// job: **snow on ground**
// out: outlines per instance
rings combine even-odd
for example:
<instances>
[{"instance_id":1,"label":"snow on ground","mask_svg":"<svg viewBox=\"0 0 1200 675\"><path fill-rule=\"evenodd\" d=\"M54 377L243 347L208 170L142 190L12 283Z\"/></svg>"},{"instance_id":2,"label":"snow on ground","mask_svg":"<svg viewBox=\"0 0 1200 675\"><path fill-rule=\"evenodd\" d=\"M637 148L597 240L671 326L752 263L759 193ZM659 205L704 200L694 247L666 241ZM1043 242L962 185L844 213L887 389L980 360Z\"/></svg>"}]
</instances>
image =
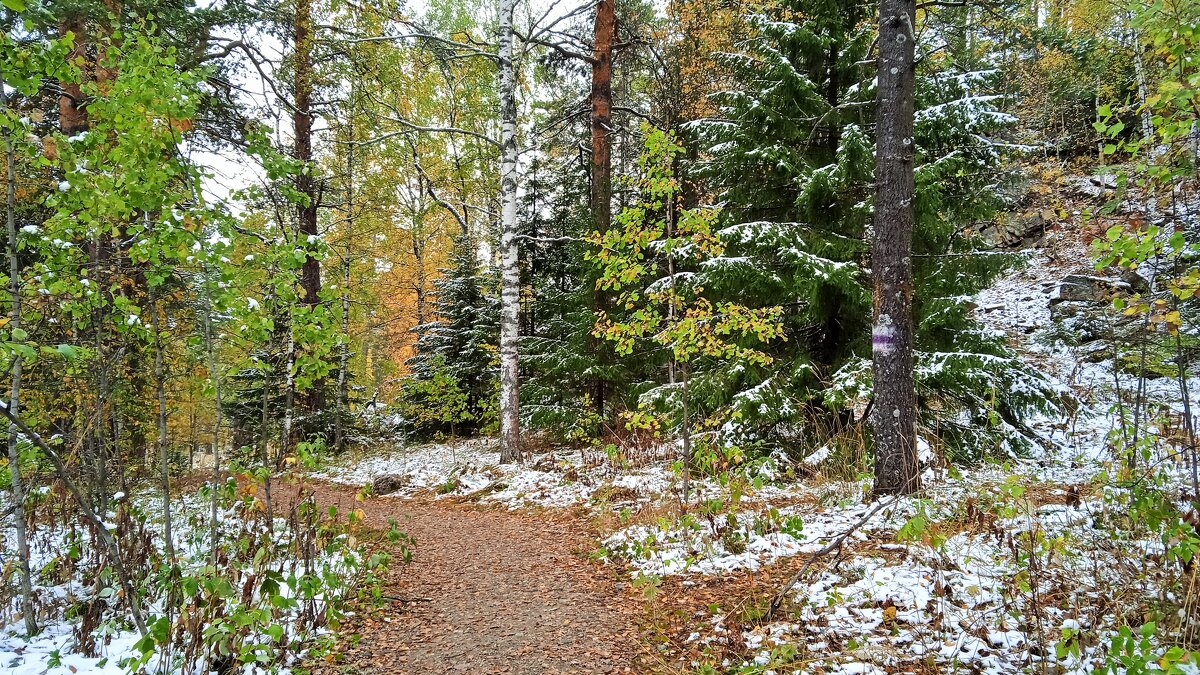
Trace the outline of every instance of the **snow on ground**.
<instances>
[{"instance_id":1,"label":"snow on ground","mask_svg":"<svg viewBox=\"0 0 1200 675\"><path fill-rule=\"evenodd\" d=\"M1030 419L1030 425L1047 443L1034 456L962 469L927 471L923 493L888 505L848 537L842 551L823 560L791 592L791 614L731 637L718 614L713 632L692 637L702 643L746 644L752 655L745 663L724 663L758 672L865 673L903 672L908 667L991 674L1037 672L1084 675L1101 664L1108 637L1123 621L1136 627L1142 617L1121 617L1120 602L1141 603L1166 590L1173 580L1149 575L1143 561L1163 554L1162 542L1120 540L1123 531L1110 525L1128 513L1127 492L1106 478L1117 471L1108 437L1117 422L1118 387L1126 396L1137 387L1136 377L1115 371L1111 358L1098 358L1098 345L1069 346L1050 315L1050 300L1061 277L1087 270L1091 258L1079 242L1057 240L1054 251L1034 250L1027 265L977 296L977 310L986 327L1005 336L1022 357L1037 367L1075 406L1065 418ZM810 485L776 485L763 490L732 517L668 519L621 528L603 542L608 559L626 561L633 576L717 575L758 568L787 557L812 553L851 528L871 506L862 503L865 483L816 482ZM1162 377L1145 382L1147 399L1177 415L1183 410L1177 381ZM1176 482L1183 483L1186 466L1156 455Z\"/></svg>"},{"instance_id":2,"label":"snow on ground","mask_svg":"<svg viewBox=\"0 0 1200 675\"><path fill-rule=\"evenodd\" d=\"M404 485L393 494L404 497L430 493L436 498L473 496L481 502L504 505L513 509L525 506L568 507L602 499L610 502L631 503L644 502L669 492L678 481L665 461L642 468L625 470L610 464L584 464L578 451L560 450L537 456L531 464L501 464L497 442L493 438L396 448L380 453L346 458L317 472L315 477L352 485L368 485L379 476L396 476Z\"/></svg>"},{"instance_id":3,"label":"snow on ground","mask_svg":"<svg viewBox=\"0 0 1200 675\"><path fill-rule=\"evenodd\" d=\"M1039 417L1027 421L1030 427L1053 445L1026 464L1029 472L1045 481L1068 483L1087 482L1111 466L1111 447L1106 437L1119 423L1118 390L1127 398L1140 386L1137 377L1114 367L1111 355L1103 351L1110 345L1101 339L1074 346L1064 341L1064 329L1051 315L1050 306L1061 280L1067 275L1090 272L1093 258L1073 230L1051 231L1042 247L1028 251L1026 266L1002 278L976 296L977 315L986 329L1006 337L1022 359L1037 367L1075 407L1064 417ZM1183 413L1183 402L1178 382L1161 376L1143 381L1146 400L1176 415Z\"/></svg>"},{"instance_id":4,"label":"snow on ground","mask_svg":"<svg viewBox=\"0 0 1200 675\"><path fill-rule=\"evenodd\" d=\"M122 663L123 659L136 655L135 644L139 638L135 632L117 632L102 648L103 655L96 658L85 657L76 652L74 629L69 622L56 622L44 627L39 635L32 639L27 639L17 634L22 628L16 625L0 627L0 673L7 675L72 675L78 673L86 673L90 675L119 675L127 672Z\"/></svg>"},{"instance_id":5,"label":"snow on ground","mask_svg":"<svg viewBox=\"0 0 1200 675\"><path fill-rule=\"evenodd\" d=\"M42 523L30 540L30 566L36 577L34 591L39 609L39 633L31 638L24 635L24 623L17 615L15 597L8 606L0 605L0 675L105 675L130 672L125 663L142 655L137 647L140 637L127 615L115 581L106 575L102 584L84 583L77 568L58 581L59 569L73 566L63 557L76 546L74 529ZM198 491L171 500L175 550L184 576L195 574L209 564L210 547L208 526L211 501ZM99 655L89 657L82 654L77 633L79 619L45 618L64 616L72 606L95 598L98 591L106 604L105 619L92 634ZM351 575L350 564L359 562L356 552L344 549L331 553L332 548L316 553L310 569L324 578L338 578ZM149 490L127 497L121 492L112 496L113 509L117 501L129 501L128 508L148 515L147 526L151 532L161 532L161 496ZM218 507L217 515L225 540L237 536L238 528L254 527L237 504ZM267 562L284 575L279 587L280 597L297 597L293 574L301 561ZM15 550L15 533L7 517L0 521L0 568L9 569L8 552ZM278 619L286 642L311 638L324 632L324 628L302 636L294 624L299 609ZM145 666L145 672L180 672L177 656L169 664L155 654ZM291 535L285 519L277 517L272 539L279 544L286 543ZM160 598L154 598L142 609L148 621L164 613ZM251 675L267 672L251 663L242 672ZM150 562L126 559L126 565L132 569ZM151 540L163 556L161 538L153 534ZM117 514L111 510L106 516L107 522L117 522ZM287 664L293 663L303 654L289 653ZM257 532L266 535L266 525L259 523ZM289 672L285 663L273 672ZM318 608L324 601L324 594L317 594ZM266 644L272 641L265 635L257 636Z\"/></svg>"},{"instance_id":6,"label":"snow on ground","mask_svg":"<svg viewBox=\"0 0 1200 675\"><path fill-rule=\"evenodd\" d=\"M0 608L0 675L52 675L76 673L124 673L123 661L138 654L134 647L140 636L128 626L105 625L96 641L101 655L90 658L79 653L73 622L60 619L49 621L39 617L40 633L32 638L24 637L24 622L16 616L15 606ZM42 527L30 539L30 568L38 578L33 590L43 614L61 616L64 608L92 595L94 589L88 587L74 574L59 583L54 583L46 578L61 561L60 557L72 547L72 541L65 529ZM15 560L7 560L8 556L15 555L16 537L8 516L0 524L0 566L15 565ZM106 518L111 522L117 515L111 511ZM115 603L117 596L113 594L109 603Z\"/></svg>"}]
</instances>

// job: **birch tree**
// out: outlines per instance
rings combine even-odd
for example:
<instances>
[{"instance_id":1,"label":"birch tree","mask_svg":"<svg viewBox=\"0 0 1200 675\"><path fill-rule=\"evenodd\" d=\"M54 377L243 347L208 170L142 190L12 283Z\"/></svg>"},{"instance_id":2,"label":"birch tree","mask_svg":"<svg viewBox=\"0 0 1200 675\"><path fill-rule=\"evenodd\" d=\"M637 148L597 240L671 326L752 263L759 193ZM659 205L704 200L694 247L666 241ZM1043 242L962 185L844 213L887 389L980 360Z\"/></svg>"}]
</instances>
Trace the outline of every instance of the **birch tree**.
<instances>
[{"instance_id":1,"label":"birch tree","mask_svg":"<svg viewBox=\"0 0 1200 675\"><path fill-rule=\"evenodd\" d=\"M516 0L499 0L499 33L498 68L501 121L500 140L501 164L501 232L500 236L501 254L500 401L500 438L502 462L519 462L522 457L520 433L519 404L520 393L518 340L520 292L520 277L517 235L518 162L517 131L516 76L513 55L513 18Z\"/></svg>"}]
</instances>

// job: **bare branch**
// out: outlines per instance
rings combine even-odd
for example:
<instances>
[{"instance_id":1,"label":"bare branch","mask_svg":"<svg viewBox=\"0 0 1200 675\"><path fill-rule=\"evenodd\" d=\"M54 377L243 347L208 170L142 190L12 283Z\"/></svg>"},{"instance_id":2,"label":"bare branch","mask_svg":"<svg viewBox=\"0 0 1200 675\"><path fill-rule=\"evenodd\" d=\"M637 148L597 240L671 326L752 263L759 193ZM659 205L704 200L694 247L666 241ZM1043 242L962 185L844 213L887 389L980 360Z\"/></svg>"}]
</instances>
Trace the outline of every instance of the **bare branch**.
<instances>
[{"instance_id":1,"label":"bare branch","mask_svg":"<svg viewBox=\"0 0 1200 675\"><path fill-rule=\"evenodd\" d=\"M569 49L563 46L561 42L554 42L520 34L515 28L513 33L524 42L528 44L534 44L549 48L554 51L567 58L579 60L594 65L597 61L593 56Z\"/></svg>"},{"instance_id":2,"label":"bare branch","mask_svg":"<svg viewBox=\"0 0 1200 675\"><path fill-rule=\"evenodd\" d=\"M815 561L821 557L841 548L847 538L864 525L878 512L885 507L895 503L900 496L895 496L890 499L880 501L856 522L836 537L826 546L812 553L804 564L781 588L770 603L767 611L761 619L763 623L769 621L782 604L786 595L791 589L804 575Z\"/></svg>"}]
</instances>

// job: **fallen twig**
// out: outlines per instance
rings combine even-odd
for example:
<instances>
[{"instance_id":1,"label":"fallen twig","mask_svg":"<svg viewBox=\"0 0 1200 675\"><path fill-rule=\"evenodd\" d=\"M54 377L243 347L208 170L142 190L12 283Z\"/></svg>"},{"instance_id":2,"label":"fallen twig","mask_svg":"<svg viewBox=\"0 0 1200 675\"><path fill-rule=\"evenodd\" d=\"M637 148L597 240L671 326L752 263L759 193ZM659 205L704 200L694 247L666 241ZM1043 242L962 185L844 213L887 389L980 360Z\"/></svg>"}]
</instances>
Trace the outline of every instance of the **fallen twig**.
<instances>
[{"instance_id":1,"label":"fallen twig","mask_svg":"<svg viewBox=\"0 0 1200 675\"><path fill-rule=\"evenodd\" d=\"M810 554L808 559L805 563L783 586L774 597L769 607L758 622L763 623L770 621L782 604L786 595L791 589L804 575L816 560L830 553L840 549L847 538L864 525L878 512L886 506L893 504L897 501L898 495L888 500L879 502L850 527L838 535L826 546Z\"/></svg>"}]
</instances>

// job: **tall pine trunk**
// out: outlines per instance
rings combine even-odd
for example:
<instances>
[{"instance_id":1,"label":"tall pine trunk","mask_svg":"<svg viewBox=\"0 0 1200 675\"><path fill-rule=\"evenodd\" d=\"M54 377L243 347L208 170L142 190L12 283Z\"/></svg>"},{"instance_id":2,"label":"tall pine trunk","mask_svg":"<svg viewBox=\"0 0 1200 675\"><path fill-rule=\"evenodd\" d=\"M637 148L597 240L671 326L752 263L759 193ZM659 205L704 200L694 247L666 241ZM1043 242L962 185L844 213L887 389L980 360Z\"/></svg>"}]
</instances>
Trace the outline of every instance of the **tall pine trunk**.
<instances>
[{"instance_id":1,"label":"tall pine trunk","mask_svg":"<svg viewBox=\"0 0 1200 675\"><path fill-rule=\"evenodd\" d=\"M518 344L520 285L517 233L518 162L517 133L516 76L513 55L513 18L516 0L499 0L499 84L501 123L501 285L500 368L500 438L502 462L519 462L522 457L519 411L519 361Z\"/></svg>"},{"instance_id":2,"label":"tall pine trunk","mask_svg":"<svg viewBox=\"0 0 1200 675\"><path fill-rule=\"evenodd\" d=\"M313 114L311 109L313 92L312 33L311 0L297 0L294 24L294 98L293 125L295 148L295 158L303 164L303 170L296 178L297 188L306 198L298 210L298 232L302 238L314 238L318 235L317 222L318 195L315 181L312 174L312 134ZM318 304L321 285L319 261L310 254L304 260L301 275L301 286L304 293L304 302L310 305Z\"/></svg>"},{"instance_id":3,"label":"tall pine trunk","mask_svg":"<svg viewBox=\"0 0 1200 675\"><path fill-rule=\"evenodd\" d=\"M875 494L911 493L920 488L915 431L916 403L913 367L913 278L911 253L914 218L914 44L915 0L881 0L877 105L876 189L872 267L874 286L873 339Z\"/></svg>"},{"instance_id":4,"label":"tall pine trunk","mask_svg":"<svg viewBox=\"0 0 1200 675\"><path fill-rule=\"evenodd\" d=\"M594 229L601 233L607 232L612 224L611 201L612 196L611 153L612 69L613 45L616 29L615 0L598 0L594 25L594 47L592 60L591 103L591 175L590 196ZM605 373L597 372L592 381L592 398L596 411L603 416L606 394ZM597 315L607 310L607 294L597 286L593 291L593 312ZM607 365L606 350L594 345L601 370Z\"/></svg>"},{"instance_id":5,"label":"tall pine trunk","mask_svg":"<svg viewBox=\"0 0 1200 675\"><path fill-rule=\"evenodd\" d=\"M300 245L311 247L318 237L318 210L321 197L318 181L314 177L317 167L313 160L313 124L315 115L312 109L314 82L312 0L297 0L293 27L294 55L294 101L293 122L295 158L301 163L302 170L296 177L296 188L305 198L298 208L297 232ZM318 431L316 415L325 408L325 382L319 379L299 396L296 402L302 411L299 428L301 436ZM319 305L322 284L319 260L311 252L306 255L301 269L300 282L303 303L312 309ZM289 450L290 446L280 449Z\"/></svg>"},{"instance_id":6,"label":"tall pine trunk","mask_svg":"<svg viewBox=\"0 0 1200 675\"><path fill-rule=\"evenodd\" d=\"M21 600L21 609L27 636L37 633L36 617L34 609L30 571L30 555L26 527L25 488L19 462L18 430L15 424L10 423L7 444L7 453L10 470L10 492L13 505L13 517L17 548L16 552ZM15 153L10 129L4 129L6 176L6 225L8 245L9 288L10 296L9 332L14 336L21 328L21 309L20 296L21 286L15 217L16 196ZM22 357L15 353L11 367L11 389L8 406L13 415L19 415L22 378ZM8 102L4 92L0 92L5 108Z\"/></svg>"}]
</instances>

